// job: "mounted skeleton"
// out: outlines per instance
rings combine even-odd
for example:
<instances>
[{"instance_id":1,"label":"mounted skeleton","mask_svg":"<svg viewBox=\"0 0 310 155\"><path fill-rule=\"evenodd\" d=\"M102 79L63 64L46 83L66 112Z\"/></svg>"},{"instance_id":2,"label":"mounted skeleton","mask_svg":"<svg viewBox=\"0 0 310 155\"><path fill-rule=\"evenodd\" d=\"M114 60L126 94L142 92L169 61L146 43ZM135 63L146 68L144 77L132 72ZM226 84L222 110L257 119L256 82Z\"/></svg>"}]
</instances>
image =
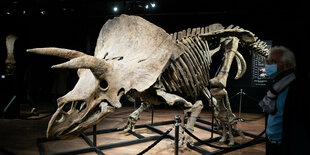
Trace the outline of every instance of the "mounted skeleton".
<instances>
[{"instance_id":1,"label":"mounted skeleton","mask_svg":"<svg viewBox=\"0 0 310 155\"><path fill-rule=\"evenodd\" d=\"M191 97L204 96L210 103L214 102L217 115L217 119L222 126L224 131L237 123L229 120L234 116L231 111L230 107L223 99L228 96L225 90L226 83L232 60L235 56L239 69L236 78L240 78L244 73L246 69L244 60L241 54L237 51L239 42L254 49L256 53L266 56L268 53L261 41L257 41L253 34L249 31L237 28L233 29L229 28L225 29L217 28L213 25L199 31L189 30L180 32L169 36L165 31L151 23L139 17L133 16L122 15L105 23L98 38L95 52L95 56L90 56L78 51L55 48L41 48L28 50L28 52L57 56L70 59L70 61L52 67L54 68L65 68L78 69L79 80L74 89L64 96L57 100L59 107L49 122L47 133L47 138L70 138L75 137L90 126L95 124L102 120L106 115L111 113L117 108L121 108L120 98L124 95L131 97L138 97L143 100L143 104L135 112L131 114L127 124L123 127L125 131L134 130L134 126L141 112L151 104L158 104L164 100L167 104L172 105L176 103L180 103L187 107L186 114L190 114L186 127L192 130L195 122L203 106L202 100L198 100L193 104L187 101L184 97ZM220 72L216 77L210 80L209 69L211 62L211 56L222 49L225 51L225 59ZM219 108L226 104L225 116ZM208 46L212 44L218 46L210 50ZM209 91L207 86L211 84L214 88ZM65 110L67 105L70 110ZM233 144L233 136L231 140Z\"/></svg>"}]
</instances>

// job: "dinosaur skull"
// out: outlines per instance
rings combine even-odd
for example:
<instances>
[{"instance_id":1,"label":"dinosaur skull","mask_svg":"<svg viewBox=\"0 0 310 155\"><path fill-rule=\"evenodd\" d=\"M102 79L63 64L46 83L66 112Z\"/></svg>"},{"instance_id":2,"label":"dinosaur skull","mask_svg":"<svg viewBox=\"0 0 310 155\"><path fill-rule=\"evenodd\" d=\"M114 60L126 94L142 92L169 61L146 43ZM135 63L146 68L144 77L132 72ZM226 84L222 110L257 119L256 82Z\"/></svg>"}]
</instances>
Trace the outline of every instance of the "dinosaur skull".
<instances>
[{"instance_id":1,"label":"dinosaur skull","mask_svg":"<svg viewBox=\"0 0 310 155\"><path fill-rule=\"evenodd\" d=\"M65 95L57 100L59 107L50 120L47 131L47 137L52 139L54 138L67 139L76 137L83 131L92 125L94 125L101 121L104 117L113 112L117 108L122 107L119 101L124 92L124 90L119 83L113 81L117 80L115 74L110 72L114 69L106 60L87 55L81 52L71 50L56 48L40 48L36 49L30 49L26 51L41 54L52 55L70 59L72 59L64 63L52 66L52 68L61 68L78 69L77 74L78 72L79 80L73 89Z\"/></svg>"},{"instance_id":2,"label":"dinosaur skull","mask_svg":"<svg viewBox=\"0 0 310 155\"><path fill-rule=\"evenodd\" d=\"M47 133L47 138L59 138L64 139L73 138L79 135L79 134L90 126L95 124L102 120L106 116L111 113L115 111L115 107L109 103L111 103L108 96L116 96L118 99L117 94L110 94L108 82L105 80L96 78L90 69L79 69L78 72L79 79L74 89L62 97L57 100L59 108L57 110L54 114L49 123ZM120 103L113 101L119 107Z\"/></svg>"},{"instance_id":3,"label":"dinosaur skull","mask_svg":"<svg viewBox=\"0 0 310 155\"><path fill-rule=\"evenodd\" d=\"M117 108L121 108L120 98L129 91L133 91L142 92L150 88L161 74L173 53L177 53L180 49L172 39L172 37L162 29L140 17L134 16L122 15L106 22L102 28L99 34L95 51L93 56L87 55L81 52L72 50L57 48L39 48L26 50L29 52L40 54L56 56L69 59L69 61L51 67L54 68L59 68L78 69L79 79L73 90L57 100L59 107L50 120L47 131L47 138L58 138L65 139L77 137L83 131L91 126L96 124Z\"/></svg>"}]
</instances>

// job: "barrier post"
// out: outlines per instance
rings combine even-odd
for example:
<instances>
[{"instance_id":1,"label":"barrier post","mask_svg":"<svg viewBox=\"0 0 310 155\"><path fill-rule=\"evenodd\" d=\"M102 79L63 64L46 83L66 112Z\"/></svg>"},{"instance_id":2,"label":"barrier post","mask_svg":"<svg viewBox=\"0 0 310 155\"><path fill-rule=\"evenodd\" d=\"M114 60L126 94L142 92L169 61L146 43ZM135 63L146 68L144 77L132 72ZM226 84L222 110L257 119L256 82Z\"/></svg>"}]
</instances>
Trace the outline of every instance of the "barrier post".
<instances>
[{"instance_id":1,"label":"barrier post","mask_svg":"<svg viewBox=\"0 0 310 155\"><path fill-rule=\"evenodd\" d=\"M93 145L96 146L98 145L96 145L97 143L97 138L96 136L97 132L96 134L97 129L96 131L96 125L93 125Z\"/></svg>"},{"instance_id":2,"label":"barrier post","mask_svg":"<svg viewBox=\"0 0 310 155\"><path fill-rule=\"evenodd\" d=\"M178 155L179 145L178 146L179 142L179 127L181 120L179 115L176 115L175 118L175 123L176 121L175 126L175 155Z\"/></svg>"}]
</instances>

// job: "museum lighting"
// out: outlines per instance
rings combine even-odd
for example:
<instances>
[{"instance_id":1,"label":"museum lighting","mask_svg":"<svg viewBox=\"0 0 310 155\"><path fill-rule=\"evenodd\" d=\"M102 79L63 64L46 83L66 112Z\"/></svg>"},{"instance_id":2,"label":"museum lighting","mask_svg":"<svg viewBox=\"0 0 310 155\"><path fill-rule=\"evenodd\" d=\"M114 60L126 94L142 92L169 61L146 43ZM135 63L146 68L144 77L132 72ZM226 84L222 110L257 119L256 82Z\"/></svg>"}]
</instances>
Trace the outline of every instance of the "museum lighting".
<instances>
[{"instance_id":1,"label":"museum lighting","mask_svg":"<svg viewBox=\"0 0 310 155\"><path fill-rule=\"evenodd\" d=\"M156 6L155 2L151 2L153 3L150 3L152 8L155 8Z\"/></svg>"},{"instance_id":2,"label":"museum lighting","mask_svg":"<svg viewBox=\"0 0 310 155\"><path fill-rule=\"evenodd\" d=\"M45 10L41 10L40 14L41 12L41 15L46 15L46 11Z\"/></svg>"},{"instance_id":3,"label":"museum lighting","mask_svg":"<svg viewBox=\"0 0 310 155\"><path fill-rule=\"evenodd\" d=\"M145 9L147 9L147 10L151 8L155 8L156 6L155 2L150 2L152 3L148 3L145 5Z\"/></svg>"},{"instance_id":4,"label":"museum lighting","mask_svg":"<svg viewBox=\"0 0 310 155\"><path fill-rule=\"evenodd\" d=\"M117 12L118 11L118 7L116 6L114 6L113 9L114 12Z\"/></svg>"}]
</instances>

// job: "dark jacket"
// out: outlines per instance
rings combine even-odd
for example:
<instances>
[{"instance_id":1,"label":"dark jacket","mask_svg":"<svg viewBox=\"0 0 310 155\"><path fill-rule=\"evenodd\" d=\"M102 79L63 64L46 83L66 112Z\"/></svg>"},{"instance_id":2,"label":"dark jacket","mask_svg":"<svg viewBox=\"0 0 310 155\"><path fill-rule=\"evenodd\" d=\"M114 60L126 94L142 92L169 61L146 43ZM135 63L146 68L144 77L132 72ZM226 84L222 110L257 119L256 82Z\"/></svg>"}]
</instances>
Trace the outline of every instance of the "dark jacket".
<instances>
[{"instance_id":1,"label":"dark jacket","mask_svg":"<svg viewBox=\"0 0 310 155\"><path fill-rule=\"evenodd\" d=\"M283 125L282 154L293 155L293 154L304 155L310 155L310 149L309 145L310 135L310 116L310 110L309 106L310 102L309 83L309 79L302 79L298 77L290 84L288 93L284 109L283 120Z\"/></svg>"}]
</instances>

